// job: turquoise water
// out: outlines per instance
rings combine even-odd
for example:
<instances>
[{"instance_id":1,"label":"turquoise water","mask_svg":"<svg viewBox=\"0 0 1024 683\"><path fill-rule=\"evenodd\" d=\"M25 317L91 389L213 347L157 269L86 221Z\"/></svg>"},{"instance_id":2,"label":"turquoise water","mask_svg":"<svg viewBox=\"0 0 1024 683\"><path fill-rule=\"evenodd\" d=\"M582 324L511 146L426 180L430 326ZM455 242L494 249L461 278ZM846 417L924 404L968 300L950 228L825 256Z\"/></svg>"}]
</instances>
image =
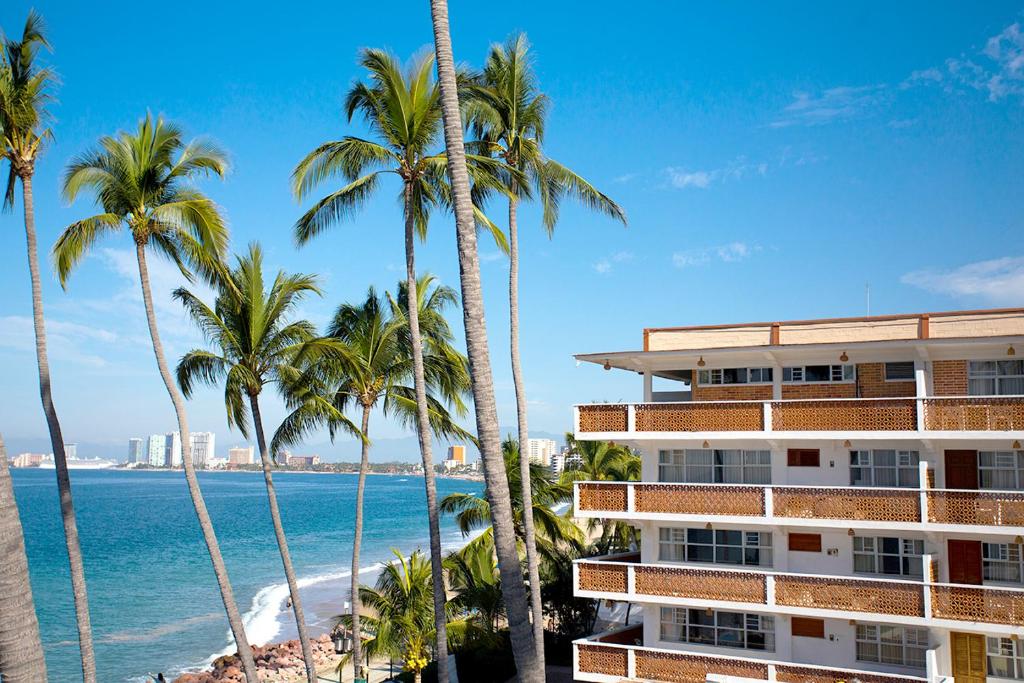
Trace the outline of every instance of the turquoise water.
<instances>
[{"instance_id":1,"label":"turquoise water","mask_svg":"<svg viewBox=\"0 0 1024 683\"><path fill-rule=\"evenodd\" d=\"M72 470L72 481L91 606L99 680L106 682L140 682L147 672L174 673L201 666L231 645L227 623L209 560L181 472L97 471ZM294 624L284 602L287 594L268 513L262 475L254 473L200 473L200 481L251 641L258 644L294 637ZM329 627L331 615L341 613L347 593L356 480L354 475L282 473L274 476L279 502L311 630L321 633ZM75 620L53 470L12 470L16 496L25 532L33 590L52 683L80 681ZM407 554L418 548L428 550L423 478L371 475L367 481L363 552L364 582L372 582L374 565L391 557L391 546ZM481 491L480 483L438 478L438 497L457 491ZM443 542L452 548L462 541L450 518L442 526Z\"/></svg>"}]
</instances>

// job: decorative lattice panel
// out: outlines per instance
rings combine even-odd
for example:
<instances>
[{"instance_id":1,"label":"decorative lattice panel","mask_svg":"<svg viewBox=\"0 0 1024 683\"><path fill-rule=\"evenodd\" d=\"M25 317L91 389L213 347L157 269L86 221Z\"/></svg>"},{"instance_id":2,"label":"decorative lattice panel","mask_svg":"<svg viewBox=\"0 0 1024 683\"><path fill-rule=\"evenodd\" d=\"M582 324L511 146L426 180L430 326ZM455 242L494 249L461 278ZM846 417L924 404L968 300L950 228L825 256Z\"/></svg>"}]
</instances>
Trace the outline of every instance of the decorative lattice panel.
<instances>
[{"instance_id":1,"label":"decorative lattice panel","mask_svg":"<svg viewBox=\"0 0 1024 683\"><path fill-rule=\"evenodd\" d=\"M1018 398L955 398L929 399L925 400L925 422L927 430L960 431L1004 431L1024 429L1024 399Z\"/></svg>"},{"instance_id":2,"label":"decorative lattice panel","mask_svg":"<svg viewBox=\"0 0 1024 683\"><path fill-rule=\"evenodd\" d=\"M744 403L733 403L650 404L644 404L636 406L636 431L649 432L761 431L763 427L763 412L762 403L758 402Z\"/></svg>"},{"instance_id":3,"label":"decorative lattice panel","mask_svg":"<svg viewBox=\"0 0 1024 683\"><path fill-rule=\"evenodd\" d=\"M777 605L856 612L910 616L923 616L923 586L909 583L864 581L860 580L805 576L777 576L775 587L775 594Z\"/></svg>"},{"instance_id":4,"label":"decorative lattice panel","mask_svg":"<svg viewBox=\"0 0 1024 683\"><path fill-rule=\"evenodd\" d=\"M637 594L653 596L676 597L760 604L767 604L766 575L756 573L717 571L646 565L635 567L635 587Z\"/></svg>"},{"instance_id":5,"label":"decorative lattice panel","mask_svg":"<svg viewBox=\"0 0 1024 683\"><path fill-rule=\"evenodd\" d=\"M979 588L944 586L932 586L932 608L934 617L962 621L1024 626L1024 592L987 588Z\"/></svg>"},{"instance_id":6,"label":"decorative lattice panel","mask_svg":"<svg viewBox=\"0 0 1024 683\"><path fill-rule=\"evenodd\" d=\"M626 593L628 589L628 566L595 562L582 562L578 564L579 590L603 592Z\"/></svg>"},{"instance_id":7,"label":"decorative lattice panel","mask_svg":"<svg viewBox=\"0 0 1024 683\"><path fill-rule=\"evenodd\" d=\"M578 410L579 416L579 432L626 432L628 425L628 409L626 405L619 404L579 406Z\"/></svg>"},{"instance_id":8,"label":"decorative lattice panel","mask_svg":"<svg viewBox=\"0 0 1024 683\"><path fill-rule=\"evenodd\" d=\"M965 491L931 491L927 493L929 522L937 523L1004 526L1024 526L1024 493Z\"/></svg>"},{"instance_id":9,"label":"decorative lattice panel","mask_svg":"<svg viewBox=\"0 0 1024 683\"><path fill-rule=\"evenodd\" d=\"M859 489L824 489L774 488L773 493L773 506L775 517L908 522L920 522L920 496L916 490L903 491Z\"/></svg>"},{"instance_id":10,"label":"decorative lattice panel","mask_svg":"<svg viewBox=\"0 0 1024 683\"><path fill-rule=\"evenodd\" d=\"M851 680L860 683L906 683L909 678L884 675L858 671L820 669L807 667L784 665L776 665L776 680L782 683L846 683Z\"/></svg>"},{"instance_id":11,"label":"decorative lattice panel","mask_svg":"<svg viewBox=\"0 0 1024 683\"><path fill-rule=\"evenodd\" d=\"M584 483L578 484L580 511L607 512L627 512L627 485L614 483L602 484L595 484Z\"/></svg>"},{"instance_id":12,"label":"decorative lattice panel","mask_svg":"<svg viewBox=\"0 0 1024 683\"><path fill-rule=\"evenodd\" d=\"M581 673L600 674L612 676L619 676L624 678L628 676L628 653L627 649L597 645L577 644L579 669Z\"/></svg>"},{"instance_id":13,"label":"decorative lattice panel","mask_svg":"<svg viewBox=\"0 0 1024 683\"><path fill-rule=\"evenodd\" d=\"M772 407L772 423L774 431L916 431L916 404L914 399L888 399L884 400L852 400L773 402Z\"/></svg>"},{"instance_id":14,"label":"decorative lattice panel","mask_svg":"<svg viewBox=\"0 0 1024 683\"><path fill-rule=\"evenodd\" d=\"M727 658L707 657L696 655L655 652L638 649L635 654L636 677L643 680L660 681L675 683L703 683L708 673L732 676L749 679L768 680L768 665L763 663L736 660Z\"/></svg>"},{"instance_id":15,"label":"decorative lattice panel","mask_svg":"<svg viewBox=\"0 0 1024 683\"><path fill-rule=\"evenodd\" d=\"M761 516L765 514L764 489L752 487L681 485L636 484L634 494L634 503L636 512L708 515Z\"/></svg>"}]
</instances>

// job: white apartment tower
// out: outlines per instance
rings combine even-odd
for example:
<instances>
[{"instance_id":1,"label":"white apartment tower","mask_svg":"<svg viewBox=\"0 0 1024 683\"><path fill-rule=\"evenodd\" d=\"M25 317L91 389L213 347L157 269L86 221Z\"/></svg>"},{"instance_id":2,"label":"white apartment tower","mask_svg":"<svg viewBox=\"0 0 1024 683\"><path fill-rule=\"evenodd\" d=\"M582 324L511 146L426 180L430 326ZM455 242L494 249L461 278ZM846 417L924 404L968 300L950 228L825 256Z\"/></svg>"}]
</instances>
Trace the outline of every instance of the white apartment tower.
<instances>
[{"instance_id":1,"label":"white apartment tower","mask_svg":"<svg viewBox=\"0 0 1024 683\"><path fill-rule=\"evenodd\" d=\"M162 434L156 434L149 437L147 446L145 462L150 466L155 467L163 467L166 463L166 436Z\"/></svg>"},{"instance_id":2,"label":"white apartment tower","mask_svg":"<svg viewBox=\"0 0 1024 683\"><path fill-rule=\"evenodd\" d=\"M640 530L640 552L578 560L573 571L577 596L631 603L643 621L574 642L574 678L579 681L782 681L788 683L921 683L1024 680L1024 353L1024 309L992 310L645 330L641 350L580 355L578 360L642 375L642 403L578 405L574 410L576 439L626 443L642 454L641 482L582 482L575 486L575 509L580 517L623 520Z\"/></svg>"},{"instance_id":3,"label":"white apartment tower","mask_svg":"<svg viewBox=\"0 0 1024 683\"><path fill-rule=\"evenodd\" d=\"M527 451L528 457L531 463L541 465L545 467L550 467L552 456L558 452L556 442L551 439L547 439L527 438Z\"/></svg>"},{"instance_id":4,"label":"white apartment tower","mask_svg":"<svg viewBox=\"0 0 1024 683\"><path fill-rule=\"evenodd\" d=\"M201 469L205 468L210 461L215 458L215 433L211 432L192 432L190 435L190 450L193 464L196 468Z\"/></svg>"},{"instance_id":5,"label":"white apartment tower","mask_svg":"<svg viewBox=\"0 0 1024 683\"><path fill-rule=\"evenodd\" d=\"M165 434L165 449L164 464L169 467L180 467L182 464L182 446L179 432L173 432Z\"/></svg>"}]
</instances>

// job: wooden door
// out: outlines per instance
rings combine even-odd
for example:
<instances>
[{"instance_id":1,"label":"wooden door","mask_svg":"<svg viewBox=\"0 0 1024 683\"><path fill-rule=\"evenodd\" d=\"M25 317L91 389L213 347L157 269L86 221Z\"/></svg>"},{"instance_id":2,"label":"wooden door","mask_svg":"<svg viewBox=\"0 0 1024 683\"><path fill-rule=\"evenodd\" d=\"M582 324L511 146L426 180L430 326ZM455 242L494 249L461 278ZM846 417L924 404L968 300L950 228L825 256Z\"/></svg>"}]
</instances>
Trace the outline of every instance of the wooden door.
<instances>
[{"instance_id":1,"label":"wooden door","mask_svg":"<svg viewBox=\"0 0 1024 683\"><path fill-rule=\"evenodd\" d=\"M978 489L978 482L977 451L971 450L945 450L945 489Z\"/></svg>"},{"instance_id":2,"label":"wooden door","mask_svg":"<svg viewBox=\"0 0 1024 683\"><path fill-rule=\"evenodd\" d=\"M949 569L949 583L975 585L982 585L982 550L980 541L968 540L958 540L950 539L948 543Z\"/></svg>"},{"instance_id":3,"label":"wooden door","mask_svg":"<svg viewBox=\"0 0 1024 683\"><path fill-rule=\"evenodd\" d=\"M984 635L953 632L951 634L952 664L953 676L956 683L985 683L986 677L986 660L985 639Z\"/></svg>"}]
</instances>

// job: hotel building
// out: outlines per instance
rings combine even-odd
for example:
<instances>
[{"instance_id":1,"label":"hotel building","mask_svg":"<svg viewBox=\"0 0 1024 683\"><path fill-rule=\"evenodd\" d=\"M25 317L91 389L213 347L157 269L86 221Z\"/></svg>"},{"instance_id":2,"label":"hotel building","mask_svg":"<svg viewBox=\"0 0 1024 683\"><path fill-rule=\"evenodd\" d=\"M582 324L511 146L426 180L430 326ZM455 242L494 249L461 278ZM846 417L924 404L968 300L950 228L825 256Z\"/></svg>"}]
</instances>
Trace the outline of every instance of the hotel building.
<instances>
[{"instance_id":1,"label":"hotel building","mask_svg":"<svg viewBox=\"0 0 1024 683\"><path fill-rule=\"evenodd\" d=\"M550 468L553 455L557 453L557 445L555 441L551 439L535 438L527 438L527 452L530 463Z\"/></svg>"},{"instance_id":2,"label":"hotel building","mask_svg":"<svg viewBox=\"0 0 1024 683\"><path fill-rule=\"evenodd\" d=\"M787 682L936 683L1024 680L1024 309L1015 309L644 330L642 350L580 355L577 359L641 375L642 403L580 405L574 408L575 438L629 444L642 455L642 478L636 483L584 482L575 485L575 508L579 517L624 520L641 531L638 553L578 560L573 570L577 596L630 603L643 624L617 628L574 643L575 680L593 682L747 680Z\"/></svg>"}]
</instances>

